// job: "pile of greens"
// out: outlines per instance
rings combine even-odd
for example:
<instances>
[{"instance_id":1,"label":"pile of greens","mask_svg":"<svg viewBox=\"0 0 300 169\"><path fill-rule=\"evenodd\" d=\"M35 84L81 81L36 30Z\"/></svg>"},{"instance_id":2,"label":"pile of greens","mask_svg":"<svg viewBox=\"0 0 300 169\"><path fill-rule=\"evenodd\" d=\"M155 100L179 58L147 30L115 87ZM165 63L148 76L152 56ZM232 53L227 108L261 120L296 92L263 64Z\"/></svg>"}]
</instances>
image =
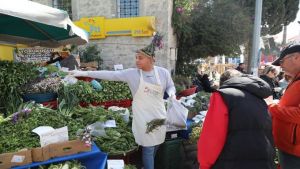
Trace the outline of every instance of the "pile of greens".
<instances>
[{"instance_id":1,"label":"pile of greens","mask_svg":"<svg viewBox=\"0 0 300 169\"><path fill-rule=\"evenodd\" d=\"M54 164L50 164L49 166L43 165L38 167L40 168L37 169L85 169L86 167L82 165L79 161L75 160L71 160L73 161L67 161L60 163Z\"/></svg>"},{"instance_id":2,"label":"pile of greens","mask_svg":"<svg viewBox=\"0 0 300 169\"><path fill-rule=\"evenodd\" d=\"M209 109L208 108L210 97L210 93L209 93L202 91L197 93L196 97L192 98L196 101L193 106L194 107L187 107L189 110L189 112L195 112L197 113L201 111L205 111Z\"/></svg>"},{"instance_id":3,"label":"pile of greens","mask_svg":"<svg viewBox=\"0 0 300 169\"><path fill-rule=\"evenodd\" d=\"M105 122L108 120L115 120L116 122L117 127L115 128L105 128L106 135L105 136L97 137L93 137L93 139L96 144L101 150L101 151L106 152L110 155L123 154L133 150L137 148L137 146L135 142L134 137L131 131L131 125L124 121L122 117L119 113L112 112L106 110L101 107L88 107L86 108L77 108L72 116L78 123L89 124L91 124L97 121L100 122Z\"/></svg>"},{"instance_id":4,"label":"pile of greens","mask_svg":"<svg viewBox=\"0 0 300 169\"><path fill-rule=\"evenodd\" d=\"M94 137L95 143L99 146L101 150L110 154L120 154L134 149L138 146L135 143L133 135L131 131L131 126L124 121L122 117L117 113L111 112L106 110L101 107L90 107L84 108L77 106L67 116L58 110L53 110L46 107L42 107L37 104L29 103L20 108L19 111L13 114L0 123L0 153L13 152L26 148L32 148L40 146L39 136L31 131L40 126L50 126L54 128L60 128L68 125L69 137L71 141L77 138L77 133L80 129L84 129L85 127L98 121L101 122L105 122L108 120L116 120L117 128L105 128L106 135L102 137Z\"/></svg>"},{"instance_id":5,"label":"pile of greens","mask_svg":"<svg viewBox=\"0 0 300 169\"><path fill-rule=\"evenodd\" d=\"M28 82L28 81L37 77L39 73L38 72L35 65L31 63L12 62L10 61L0 61L0 112L4 113L8 115L14 113L22 102L21 93L21 86Z\"/></svg>"},{"instance_id":6,"label":"pile of greens","mask_svg":"<svg viewBox=\"0 0 300 169\"><path fill-rule=\"evenodd\" d=\"M123 82L109 81L101 81L101 85L103 86L103 89L102 93L104 97L97 101L109 101L113 100L118 101L116 100L132 99L132 96L129 88L127 84Z\"/></svg>"},{"instance_id":7,"label":"pile of greens","mask_svg":"<svg viewBox=\"0 0 300 169\"><path fill-rule=\"evenodd\" d=\"M103 88L103 90L102 91L98 91L94 90L91 84L91 83L79 80L76 84L70 85L66 85L62 88L60 89L59 94L59 100L61 101L64 99L67 104L72 106L74 104L78 104L78 102L90 103L95 102L100 102L115 101L127 99L131 99L132 98L130 90L127 84L122 82L106 81L102 81L100 82ZM73 101L76 100L76 102Z\"/></svg>"},{"instance_id":8,"label":"pile of greens","mask_svg":"<svg viewBox=\"0 0 300 169\"><path fill-rule=\"evenodd\" d=\"M48 108L32 105L33 106L28 106L20 111L13 114L4 120L0 125L1 130L0 131L0 153L13 152L20 150L24 148L29 148L40 147L40 143L38 135L32 132L33 129L40 126L51 126L54 128L59 128L68 125L68 120L72 120L72 119L65 117L58 113L54 110ZM24 111L27 109L29 111Z\"/></svg>"}]
</instances>

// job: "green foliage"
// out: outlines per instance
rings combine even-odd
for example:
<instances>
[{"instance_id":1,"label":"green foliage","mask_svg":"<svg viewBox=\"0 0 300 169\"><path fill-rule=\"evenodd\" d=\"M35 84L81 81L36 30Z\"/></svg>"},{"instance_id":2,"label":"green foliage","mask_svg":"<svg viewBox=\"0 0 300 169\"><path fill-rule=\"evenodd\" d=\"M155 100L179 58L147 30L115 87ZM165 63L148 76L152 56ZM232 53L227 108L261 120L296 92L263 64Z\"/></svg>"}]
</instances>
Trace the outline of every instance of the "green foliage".
<instances>
[{"instance_id":1,"label":"green foliage","mask_svg":"<svg viewBox=\"0 0 300 169\"><path fill-rule=\"evenodd\" d=\"M29 113L23 113L22 107L19 112L23 114L18 114L17 119L15 114L5 119L0 124L0 153L13 152L26 148L40 147L39 136L31 131L40 126L51 126L54 128L58 128L68 126L70 140L73 140L77 138L77 131L80 129L84 129L86 126L96 122L104 122L108 120L115 120L117 127L115 128L105 128L106 136L100 137L95 137L95 143L100 147L102 151L114 154L123 154L123 153L137 148L133 135L131 131L131 126L125 122L120 114L108 111L100 107L91 107L83 108L78 106L74 107L72 113L68 115L63 114L58 111L36 105L31 105Z\"/></svg>"},{"instance_id":2,"label":"green foliage","mask_svg":"<svg viewBox=\"0 0 300 169\"><path fill-rule=\"evenodd\" d=\"M28 148L39 147L40 142L38 135L32 132L33 129L40 126L51 126L55 128L59 128L67 125L67 120L62 116L52 109L39 107L31 107L31 112L21 118L21 116L18 116L16 121L14 124L14 115L7 118L4 122L0 123L1 130L0 131L0 153L10 152L14 152L24 148Z\"/></svg>"},{"instance_id":3,"label":"green foliage","mask_svg":"<svg viewBox=\"0 0 300 169\"><path fill-rule=\"evenodd\" d=\"M137 169L135 165L127 164L126 164L124 168L125 169Z\"/></svg>"},{"instance_id":4,"label":"green foliage","mask_svg":"<svg viewBox=\"0 0 300 169\"><path fill-rule=\"evenodd\" d=\"M193 4L193 9L187 14L183 13L179 14L175 12L173 14L173 25L175 29L179 44L178 54L176 66L176 73L179 74L185 75L190 72L190 67L195 59L211 56L222 55L236 55L240 54L240 45L246 42L251 29L251 20L245 13L241 7L229 0L217 0L213 1L198 1L199 3L189 1L189 3ZM178 24L182 19L184 26ZM181 1L177 0L175 4L175 5Z\"/></svg>"},{"instance_id":5,"label":"green foliage","mask_svg":"<svg viewBox=\"0 0 300 169\"><path fill-rule=\"evenodd\" d=\"M37 169L86 169L86 167L82 165L79 161L75 160L71 160L73 161L67 161L59 163L53 164L47 165L49 166L43 165L38 167L40 168Z\"/></svg>"},{"instance_id":6,"label":"green foliage","mask_svg":"<svg viewBox=\"0 0 300 169\"><path fill-rule=\"evenodd\" d=\"M197 112L204 111L208 110L208 107L210 99L211 93L206 93L208 92L200 91L202 92L198 92L195 98L192 98L196 101L193 106L194 107L187 107L189 110L189 112Z\"/></svg>"},{"instance_id":7,"label":"green foliage","mask_svg":"<svg viewBox=\"0 0 300 169\"><path fill-rule=\"evenodd\" d=\"M176 89L177 93L183 90L190 88L192 86L192 82L191 78L186 76L176 75L177 76L173 76L172 78L174 82Z\"/></svg>"},{"instance_id":8,"label":"green foliage","mask_svg":"<svg viewBox=\"0 0 300 169\"><path fill-rule=\"evenodd\" d=\"M189 70L189 66L195 59L220 55L235 56L241 54L240 47L241 45L250 46L248 44L251 40L254 18L255 6L255 1L251 0L174 0L174 4L172 20L172 24L178 40L178 53L176 65L176 73L179 74L186 75ZM263 35L269 34L271 35L276 34L282 30L282 26L286 25L295 19L298 8L299 0L275 0L273 1L263 1L262 32Z\"/></svg>"},{"instance_id":9,"label":"green foliage","mask_svg":"<svg viewBox=\"0 0 300 169\"><path fill-rule=\"evenodd\" d=\"M295 20L299 7L299 0L274 0L270 1L263 1L262 20L262 35L274 35L282 31L283 27L283 25L287 25ZM234 0L234 2L238 4L246 10L244 11L248 11L249 15L254 19L255 7L255 1L251 0Z\"/></svg>"},{"instance_id":10,"label":"green foliage","mask_svg":"<svg viewBox=\"0 0 300 169\"><path fill-rule=\"evenodd\" d=\"M100 82L103 88L103 90L99 91L94 90L91 84L92 83L81 81L79 80L76 84L70 85L64 85L64 86L58 94L59 94L59 100L60 102L64 100L64 106L62 105L63 108L68 108L70 110L80 102L88 103L97 102L115 101L128 99L132 99L132 96L129 88L127 84L123 82L107 81L102 80L101 82Z\"/></svg>"},{"instance_id":11,"label":"green foliage","mask_svg":"<svg viewBox=\"0 0 300 169\"><path fill-rule=\"evenodd\" d=\"M89 62L96 61L98 64L98 69L103 62L102 58L101 57L101 51L98 47L97 45L90 45L88 46L87 46L83 49L79 51L80 55L80 61L83 62Z\"/></svg>"},{"instance_id":12,"label":"green foliage","mask_svg":"<svg viewBox=\"0 0 300 169\"><path fill-rule=\"evenodd\" d=\"M7 61L0 61L0 106L1 110L0 111L3 113L7 113L7 116L8 115L16 111L19 106L22 102L21 93L21 86L28 82L30 80L37 77L38 73L34 64L28 63L15 62Z\"/></svg>"}]
</instances>

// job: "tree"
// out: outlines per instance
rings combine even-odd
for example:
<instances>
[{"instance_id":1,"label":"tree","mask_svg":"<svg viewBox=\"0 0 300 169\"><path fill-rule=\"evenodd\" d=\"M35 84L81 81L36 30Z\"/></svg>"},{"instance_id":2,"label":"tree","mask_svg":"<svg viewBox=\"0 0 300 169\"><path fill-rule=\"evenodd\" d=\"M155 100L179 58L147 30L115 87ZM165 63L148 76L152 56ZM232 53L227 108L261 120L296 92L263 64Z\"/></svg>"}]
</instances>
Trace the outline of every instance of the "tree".
<instances>
[{"instance_id":1,"label":"tree","mask_svg":"<svg viewBox=\"0 0 300 169\"><path fill-rule=\"evenodd\" d=\"M89 45L79 51L80 55L80 61L83 62L91 62L95 61L97 62L97 66L99 70L103 61L101 57L101 49L96 45Z\"/></svg>"},{"instance_id":2,"label":"tree","mask_svg":"<svg viewBox=\"0 0 300 169\"><path fill-rule=\"evenodd\" d=\"M191 71L188 70L195 59L211 56L222 55L236 55L240 54L240 46L243 45L250 50L253 25L254 19L255 1L251 0L174 0L174 7L172 21L178 41L178 53L176 67L176 74L186 74ZM263 3L262 30L262 35L271 35L276 34L281 31L284 25L286 25L295 19L298 8L299 0L275 0L269 1L265 0Z\"/></svg>"},{"instance_id":3,"label":"tree","mask_svg":"<svg viewBox=\"0 0 300 169\"><path fill-rule=\"evenodd\" d=\"M179 26L176 23L182 21L182 26L175 30L178 38L178 59L176 65L176 73L183 74L190 72L188 69L195 59L209 56L222 55L236 55L240 53L240 46L247 38L250 31L250 26L251 21L248 16L244 14L243 9L233 3L229 3L233 0L217 0L213 1L203 1L200 3L194 3L193 9L188 13L176 13L181 20L175 21L175 26Z\"/></svg>"},{"instance_id":4,"label":"tree","mask_svg":"<svg viewBox=\"0 0 300 169\"><path fill-rule=\"evenodd\" d=\"M299 1L300 0L273 0L271 1L265 0L263 1L262 22L262 35L274 35L282 31L284 24L285 26L287 25L295 20L298 11ZM243 8L250 12L248 13L254 17L251 18L254 18L255 8L255 1L253 0L235 0L237 4L238 4Z\"/></svg>"}]
</instances>

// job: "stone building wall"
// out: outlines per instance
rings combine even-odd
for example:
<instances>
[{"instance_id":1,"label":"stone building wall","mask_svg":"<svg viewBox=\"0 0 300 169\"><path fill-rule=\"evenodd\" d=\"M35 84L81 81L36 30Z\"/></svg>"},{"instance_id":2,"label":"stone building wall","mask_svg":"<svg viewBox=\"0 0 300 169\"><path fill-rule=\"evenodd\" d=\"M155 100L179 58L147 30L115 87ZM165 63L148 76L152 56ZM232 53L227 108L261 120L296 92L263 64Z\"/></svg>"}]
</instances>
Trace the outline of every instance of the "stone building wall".
<instances>
[{"instance_id":1,"label":"stone building wall","mask_svg":"<svg viewBox=\"0 0 300 169\"><path fill-rule=\"evenodd\" d=\"M176 50L176 38L174 34L171 25L171 20L173 4L173 0L140 0L139 3L139 16L156 16L156 30L160 32L164 35L163 41L164 45L163 49L156 52L156 65L164 67L171 71L171 70L175 68ZM115 36L113 37L107 37L104 39L92 40L86 45L93 44L97 44L102 51L101 55L104 62L104 68L111 69L116 64L123 64L124 68L135 67L135 51L146 46L151 42L152 38L150 37L142 37L120 36ZM88 17L103 16L106 18L118 18L117 7L117 0L72 0L72 11L73 21L78 20L83 17ZM33 0L46 5L52 6L52 0Z\"/></svg>"}]
</instances>

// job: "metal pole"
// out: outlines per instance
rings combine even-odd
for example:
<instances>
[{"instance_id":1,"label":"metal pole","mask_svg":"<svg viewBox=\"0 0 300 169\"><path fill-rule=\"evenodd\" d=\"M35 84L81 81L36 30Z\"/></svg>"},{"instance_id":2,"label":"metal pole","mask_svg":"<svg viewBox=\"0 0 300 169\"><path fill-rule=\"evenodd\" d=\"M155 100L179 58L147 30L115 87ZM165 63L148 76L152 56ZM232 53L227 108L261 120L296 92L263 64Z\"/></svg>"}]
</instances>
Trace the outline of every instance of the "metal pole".
<instances>
[{"instance_id":1,"label":"metal pole","mask_svg":"<svg viewBox=\"0 0 300 169\"><path fill-rule=\"evenodd\" d=\"M260 42L261 26L262 10L262 6L263 0L256 0L255 9L255 19L253 35L252 48L251 56L250 61L251 61L250 66L250 70L253 74L257 76L258 74L258 68L260 56Z\"/></svg>"}]
</instances>

